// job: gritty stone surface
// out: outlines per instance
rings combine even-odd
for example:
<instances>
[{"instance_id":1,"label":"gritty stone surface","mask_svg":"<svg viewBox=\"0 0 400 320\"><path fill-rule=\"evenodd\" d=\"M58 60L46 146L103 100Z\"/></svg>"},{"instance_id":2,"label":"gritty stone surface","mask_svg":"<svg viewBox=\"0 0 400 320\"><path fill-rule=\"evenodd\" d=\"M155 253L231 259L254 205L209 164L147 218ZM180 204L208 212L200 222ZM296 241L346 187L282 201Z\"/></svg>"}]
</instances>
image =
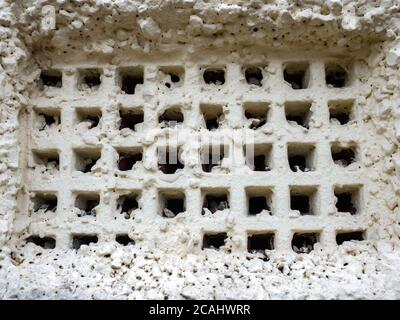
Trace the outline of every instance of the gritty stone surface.
<instances>
[{"instance_id":1,"label":"gritty stone surface","mask_svg":"<svg viewBox=\"0 0 400 320\"><path fill-rule=\"evenodd\" d=\"M19 2L0 0L0 193L0 297L4 299L73 298L108 299L400 299L399 210L399 161L398 140L400 136L399 1L226 1L220 4L198 1L36 1ZM204 146L194 138L224 135L227 131L230 162L224 161L210 173L203 172L197 156ZM161 174L157 162L157 147L166 143L166 136L178 133L176 145L183 148L182 157L185 167L172 175ZM254 135L256 143L272 145L270 172L251 171L243 156L244 135ZM291 173L287 161L289 143L314 143L313 168ZM247 216L245 189L250 187L253 192L267 186L273 190L272 207L255 216ZM308 62L307 89L297 90L282 78L287 62ZM298 189L305 193L318 189L311 209L318 214L303 216L289 206L290 188ZM247 253L247 233L275 232L275 249L259 253ZM344 88L331 88L325 84L325 66L333 62L343 64L350 77L350 84ZM348 191L357 187L361 190L356 201L360 213L337 212L334 187ZM213 206L202 215L202 195L213 188L229 190L228 202L215 213ZM186 196L185 211L172 218L162 217L161 198L177 195L177 190ZM291 243L294 232L318 232L318 241L309 254L294 253ZM353 100L354 117L346 126L329 117L329 105ZM355 162L344 168L343 162L333 163L331 156L330 143L339 143L340 147L358 146ZM222 105L221 128L211 131L205 130L202 105ZM288 102L302 103L312 101L305 127L287 118ZM129 171L118 170L118 152L143 148L143 158ZM144 121L131 128L120 129L120 110L141 107L144 111ZM201 249L202 237L206 232L227 232L227 241L219 250ZM120 75L129 68L136 76L143 71L143 83L136 85L134 95L123 94ZM243 106L267 101L270 112L266 124L244 114ZM179 105L186 120L169 129L167 121L160 125L157 118L167 109ZM127 195L133 190L139 194L138 207L121 215L117 205L119 195ZM225 69L225 84L205 85L201 73L208 67ZM59 70L63 80L50 89L40 84L41 70ZM336 232L365 230L364 240L336 243ZM243 67L259 65L264 76L260 87L256 78L246 83ZM82 234L99 236L97 242L74 249L72 236ZM46 249L27 241L31 235L56 239L55 249ZM75 198L82 195L91 201L99 194L99 203L82 212L83 201ZM85 118L85 111L101 110L99 125L93 127L93 118ZM114 241L117 234L126 234L136 243L124 246ZM56 193L57 209L53 212L43 200ZM183 71L182 81L168 83L170 73ZM96 85L95 73L81 73L89 69L99 70L100 87ZM87 174L77 170L91 163L91 158L97 159ZM54 157L54 149L59 151L59 163L42 159ZM90 75L91 81L81 80Z\"/></svg>"}]
</instances>

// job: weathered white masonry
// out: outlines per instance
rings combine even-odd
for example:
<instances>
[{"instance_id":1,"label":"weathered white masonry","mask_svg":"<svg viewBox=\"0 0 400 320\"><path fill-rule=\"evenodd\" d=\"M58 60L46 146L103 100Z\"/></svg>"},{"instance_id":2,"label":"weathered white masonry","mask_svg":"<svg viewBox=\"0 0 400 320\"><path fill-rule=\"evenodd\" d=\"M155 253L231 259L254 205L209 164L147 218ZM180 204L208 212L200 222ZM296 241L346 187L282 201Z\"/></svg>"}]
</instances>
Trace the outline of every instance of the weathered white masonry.
<instances>
[{"instance_id":1,"label":"weathered white masonry","mask_svg":"<svg viewBox=\"0 0 400 320\"><path fill-rule=\"evenodd\" d=\"M400 298L399 215L398 209L399 123L399 4L395 1L229 1L214 3L199 1L60 1L0 1L0 104L0 184L2 199L0 206L0 297L5 299L48 298L269 299Z\"/></svg>"}]
</instances>

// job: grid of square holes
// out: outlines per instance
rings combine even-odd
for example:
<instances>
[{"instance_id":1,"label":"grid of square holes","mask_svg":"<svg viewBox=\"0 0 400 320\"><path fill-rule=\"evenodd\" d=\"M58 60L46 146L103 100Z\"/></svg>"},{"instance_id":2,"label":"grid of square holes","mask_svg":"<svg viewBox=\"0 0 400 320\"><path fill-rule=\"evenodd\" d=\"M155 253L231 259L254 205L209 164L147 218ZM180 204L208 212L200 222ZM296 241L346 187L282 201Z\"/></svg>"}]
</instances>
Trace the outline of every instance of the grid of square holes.
<instances>
[{"instance_id":1,"label":"grid of square holes","mask_svg":"<svg viewBox=\"0 0 400 320\"><path fill-rule=\"evenodd\" d=\"M357 118L355 95L357 84L354 78L355 67L324 59L314 59L310 61L285 61L272 59L266 63L254 65L239 64L197 65L159 65L152 63L123 67L101 66L63 70L43 70L38 89L58 93L54 98L38 97L26 123L32 135L25 147L29 150L28 167L35 167L30 179L25 210L32 225L47 223L47 234L43 239L34 233L26 240L47 248L62 247L78 248L82 245L100 241L116 241L124 245L133 243L127 233L135 223L135 216L145 213L151 219L155 230L167 219L173 219L181 214L190 216L186 222L201 239L198 247L204 249L219 249L235 236L238 250L258 251L271 250L292 250L298 253L309 253L317 242L327 246L339 244L349 240L363 240L365 236L364 203L364 186L366 182L360 155L361 126ZM204 134L217 138L223 128L255 134L251 145L242 138L228 145L203 144L195 151L199 153L199 160L184 159L181 155L192 148L186 136L166 148L162 139L153 144L143 143L145 133L154 128L188 131L193 135ZM224 211L242 222L229 229L217 216ZM143 173L154 177L157 187L143 188ZM177 154L179 162L171 165L161 163L160 158L168 159ZM191 179L200 173L199 186L189 192ZM185 178L166 182L161 175L180 175ZM103 103L108 99L98 99L110 94L116 97L113 103ZM234 154L239 155L229 165L223 162ZM70 228L59 228L61 216ZM90 139L85 135L89 132L104 139ZM208 158L213 158L213 164L200 163ZM254 147L254 158L246 151ZM244 175L243 166L248 168Z\"/></svg>"}]
</instances>

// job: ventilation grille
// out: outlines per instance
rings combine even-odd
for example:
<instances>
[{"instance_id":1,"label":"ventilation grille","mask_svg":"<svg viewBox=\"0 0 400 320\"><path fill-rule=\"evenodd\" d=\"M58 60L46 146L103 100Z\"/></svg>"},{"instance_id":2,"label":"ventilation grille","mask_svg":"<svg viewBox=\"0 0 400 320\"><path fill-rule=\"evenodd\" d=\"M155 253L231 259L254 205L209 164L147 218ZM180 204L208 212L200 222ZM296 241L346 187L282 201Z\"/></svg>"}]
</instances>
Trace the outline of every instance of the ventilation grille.
<instances>
[{"instance_id":1,"label":"ventilation grille","mask_svg":"<svg viewBox=\"0 0 400 320\"><path fill-rule=\"evenodd\" d=\"M309 253L318 242L322 246L333 246L349 240L362 240L365 229L364 187L366 176L360 156L362 133L355 101L357 85L353 79L356 68L325 60L298 61L273 59L263 64L173 65L160 65L152 63L119 67L92 65L86 68L43 70L33 105L21 118L21 159L25 167L26 193L21 195L20 210L16 225L21 230L30 224L29 232L23 235L24 239L50 249L55 247L79 249L82 245L112 241L125 245L141 245L140 239L150 238L165 230L166 221L173 226L177 218L195 238L194 247L200 250L227 248L240 251L292 250L298 253Z\"/></svg>"}]
</instances>

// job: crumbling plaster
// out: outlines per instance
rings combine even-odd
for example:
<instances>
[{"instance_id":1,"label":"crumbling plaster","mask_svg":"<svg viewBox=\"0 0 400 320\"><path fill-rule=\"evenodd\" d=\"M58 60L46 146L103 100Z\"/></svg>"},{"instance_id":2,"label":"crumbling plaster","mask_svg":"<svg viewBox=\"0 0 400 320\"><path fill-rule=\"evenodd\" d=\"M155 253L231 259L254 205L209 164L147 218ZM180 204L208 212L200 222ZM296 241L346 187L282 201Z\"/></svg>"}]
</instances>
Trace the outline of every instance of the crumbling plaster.
<instances>
[{"instance_id":1,"label":"crumbling plaster","mask_svg":"<svg viewBox=\"0 0 400 320\"><path fill-rule=\"evenodd\" d=\"M398 205L399 187L398 173L400 162L398 147L400 132L399 106L400 102L400 26L398 1L223 1L113 1L101 0L63 1L0 1L0 102L0 153L1 157L0 170L0 297L5 299L54 298L128 298L189 299L193 298L220 299L275 299L400 298L399 213ZM318 248L306 256L272 251L267 262L258 254L181 250L168 250L151 246L152 241L144 245L123 247L108 242L84 248L78 251L67 249L44 250L29 244L23 248L10 242L13 232L13 223L18 213L17 193L24 188L19 162L18 113L29 105L41 68L49 67L56 61L70 62L95 60L117 65L133 52L137 55L172 56L187 52L191 54L205 50L223 51L232 48L228 60L252 55L252 49L266 46L275 52L295 50L299 53L317 49L335 56L357 56L360 67L360 102L367 144L363 151L369 176L369 215L368 239L360 243L352 242L338 247ZM191 236L179 223L173 236L179 239Z\"/></svg>"}]
</instances>

